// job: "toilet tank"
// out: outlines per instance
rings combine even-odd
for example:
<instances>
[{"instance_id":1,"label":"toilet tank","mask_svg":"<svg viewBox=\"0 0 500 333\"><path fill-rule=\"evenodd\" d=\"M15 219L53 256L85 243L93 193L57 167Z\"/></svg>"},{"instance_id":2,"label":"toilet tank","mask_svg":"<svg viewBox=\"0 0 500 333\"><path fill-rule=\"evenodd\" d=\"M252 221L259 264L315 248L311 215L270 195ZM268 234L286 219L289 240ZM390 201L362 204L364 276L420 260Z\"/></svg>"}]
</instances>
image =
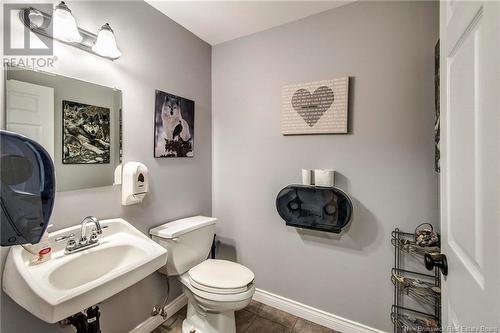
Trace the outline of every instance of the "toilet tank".
<instances>
[{"instance_id":1,"label":"toilet tank","mask_svg":"<svg viewBox=\"0 0 500 333\"><path fill-rule=\"evenodd\" d=\"M152 239L168 250L168 255L167 264L159 270L159 272L170 276L180 275L186 272L191 268L206 260L209 254L215 232L216 217L195 216L169 222L154 228L150 230Z\"/></svg>"}]
</instances>

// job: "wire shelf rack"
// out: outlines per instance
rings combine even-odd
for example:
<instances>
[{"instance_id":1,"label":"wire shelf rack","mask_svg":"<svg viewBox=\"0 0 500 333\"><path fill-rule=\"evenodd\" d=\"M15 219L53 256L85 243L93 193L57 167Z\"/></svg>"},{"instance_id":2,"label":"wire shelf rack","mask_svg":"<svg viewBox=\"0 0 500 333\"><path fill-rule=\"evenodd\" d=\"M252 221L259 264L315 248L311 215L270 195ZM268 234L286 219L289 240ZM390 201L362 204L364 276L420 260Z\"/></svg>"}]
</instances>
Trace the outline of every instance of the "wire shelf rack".
<instances>
[{"instance_id":1,"label":"wire shelf rack","mask_svg":"<svg viewBox=\"0 0 500 333\"><path fill-rule=\"evenodd\" d=\"M423 258L426 253L440 253L440 246L421 247L415 243L415 235L412 233L403 232L396 228L392 233L391 242L395 249L394 254L394 266L391 271L391 280L394 286L393 305L391 309L391 317L394 327L394 333L403 333L418 332L420 333L441 332L441 288L440 271L436 268L428 274L402 268L405 263L404 256L408 255L415 259L419 263L423 263ZM406 297L412 299L415 303L419 305L419 310L405 306Z\"/></svg>"},{"instance_id":2,"label":"wire shelf rack","mask_svg":"<svg viewBox=\"0 0 500 333\"><path fill-rule=\"evenodd\" d=\"M393 323L395 328L398 332L417 333L437 333L441 332L441 328L440 323L438 318L432 315L419 311L399 306L393 305L391 312L391 319Z\"/></svg>"},{"instance_id":3,"label":"wire shelf rack","mask_svg":"<svg viewBox=\"0 0 500 333\"><path fill-rule=\"evenodd\" d=\"M402 232L396 229L392 233L392 237L391 241L392 245L400 251L413 256L419 259L423 259L425 253L440 253L440 247L436 246L422 247L416 244L413 233Z\"/></svg>"}]
</instances>

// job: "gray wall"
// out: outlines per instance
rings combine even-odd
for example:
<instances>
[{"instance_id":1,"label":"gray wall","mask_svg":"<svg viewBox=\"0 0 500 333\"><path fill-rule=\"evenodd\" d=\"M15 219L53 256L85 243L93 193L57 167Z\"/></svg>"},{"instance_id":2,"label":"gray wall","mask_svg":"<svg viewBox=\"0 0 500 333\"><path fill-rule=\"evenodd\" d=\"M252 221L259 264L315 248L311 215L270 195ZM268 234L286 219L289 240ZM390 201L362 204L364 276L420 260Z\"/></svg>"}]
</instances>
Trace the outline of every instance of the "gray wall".
<instances>
[{"instance_id":1,"label":"gray wall","mask_svg":"<svg viewBox=\"0 0 500 333\"><path fill-rule=\"evenodd\" d=\"M112 62L59 43L55 43L57 59L53 72L106 86L120 88L123 93L123 107L124 161L141 161L148 166L150 174L150 192L141 205L126 207L120 205L120 188L107 187L58 193L52 219L56 229L80 223L81 219L89 214L102 218L123 217L143 232L166 221L196 214L211 214L211 47L186 30L143 2L86 2L74 1L69 5L81 27L94 32L105 22L109 22L115 32L123 56L118 61ZM195 143L195 157L183 159L153 159L153 133L155 88L194 100L196 104ZM102 303L102 332L117 333L127 332L148 317L152 306L161 302L165 293L165 281L156 273L127 290ZM1 301L1 328L4 333L31 332L60 332L58 325L48 325L37 319L17 305L2 292ZM9 249L2 248L2 264ZM179 292L178 286L174 285L174 294ZM63 331L74 332L73 328Z\"/></svg>"},{"instance_id":2,"label":"gray wall","mask_svg":"<svg viewBox=\"0 0 500 333\"><path fill-rule=\"evenodd\" d=\"M219 218L217 233L225 244L221 256L234 256L254 271L258 288L382 330L390 330L390 306L393 299L389 272L394 258L390 242L391 231L395 226L410 231L423 220L438 223L437 196L437 177L433 170L433 123L434 111L433 76L434 46L438 38L438 2L357 2L352 4L247 37L215 46L212 53L213 147L213 214ZM354 219L349 229L341 236L299 230L285 226L275 210L275 199L279 190L288 184L300 182L301 168L334 168L337 172L337 185L350 193L355 203ZM282 136L280 131L281 109L281 86L289 84L346 76L351 76L350 116L352 133L345 135Z\"/></svg>"},{"instance_id":3,"label":"gray wall","mask_svg":"<svg viewBox=\"0 0 500 333\"><path fill-rule=\"evenodd\" d=\"M121 92L110 88L59 75L49 75L45 73L25 70L13 69L6 71L7 80L11 79L54 88L54 161L56 172L56 181L57 191L64 191L111 185L113 184L115 167L120 163L119 154L119 110L121 106ZM62 100L64 100L109 108L111 117L110 128L111 137L110 158L109 164L62 164Z\"/></svg>"}]
</instances>

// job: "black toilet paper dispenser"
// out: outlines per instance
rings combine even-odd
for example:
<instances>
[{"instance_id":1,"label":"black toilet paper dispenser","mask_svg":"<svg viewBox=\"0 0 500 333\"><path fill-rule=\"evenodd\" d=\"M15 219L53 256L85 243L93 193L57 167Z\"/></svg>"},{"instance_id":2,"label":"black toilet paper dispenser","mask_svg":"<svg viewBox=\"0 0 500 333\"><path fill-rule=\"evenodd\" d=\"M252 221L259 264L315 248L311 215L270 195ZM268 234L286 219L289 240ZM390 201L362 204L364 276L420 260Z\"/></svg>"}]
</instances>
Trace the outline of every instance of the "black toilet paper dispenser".
<instances>
[{"instance_id":1,"label":"black toilet paper dispenser","mask_svg":"<svg viewBox=\"0 0 500 333\"><path fill-rule=\"evenodd\" d=\"M310 185L288 185L279 192L276 199L276 207L279 214L286 223L286 225L303 228L335 233L340 233L345 226L350 222L352 216L353 206L350 197L342 190L336 187L326 187Z\"/></svg>"}]
</instances>

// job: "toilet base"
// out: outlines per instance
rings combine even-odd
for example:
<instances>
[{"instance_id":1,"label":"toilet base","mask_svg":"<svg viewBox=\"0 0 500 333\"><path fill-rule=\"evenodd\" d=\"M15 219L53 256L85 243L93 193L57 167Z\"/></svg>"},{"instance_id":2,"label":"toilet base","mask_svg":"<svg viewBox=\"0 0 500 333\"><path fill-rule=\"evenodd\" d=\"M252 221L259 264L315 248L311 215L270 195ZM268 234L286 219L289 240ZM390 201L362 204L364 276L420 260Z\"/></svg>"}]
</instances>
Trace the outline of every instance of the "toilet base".
<instances>
[{"instance_id":1,"label":"toilet base","mask_svg":"<svg viewBox=\"0 0 500 333\"><path fill-rule=\"evenodd\" d=\"M244 292L239 294L227 295L211 294L197 290L192 291L187 273L177 277L182 285L182 289L188 300L187 314L182 326L182 333L236 333L235 312L244 308L249 304L255 291L255 285L253 284Z\"/></svg>"},{"instance_id":2,"label":"toilet base","mask_svg":"<svg viewBox=\"0 0 500 333\"><path fill-rule=\"evenodd\" d=\"M219 312L215 313L205 311L188 301L188 305L186 318L182 324L182 333L236 333L235 318L234 311Z\"/></svg>"}]
</instances>

